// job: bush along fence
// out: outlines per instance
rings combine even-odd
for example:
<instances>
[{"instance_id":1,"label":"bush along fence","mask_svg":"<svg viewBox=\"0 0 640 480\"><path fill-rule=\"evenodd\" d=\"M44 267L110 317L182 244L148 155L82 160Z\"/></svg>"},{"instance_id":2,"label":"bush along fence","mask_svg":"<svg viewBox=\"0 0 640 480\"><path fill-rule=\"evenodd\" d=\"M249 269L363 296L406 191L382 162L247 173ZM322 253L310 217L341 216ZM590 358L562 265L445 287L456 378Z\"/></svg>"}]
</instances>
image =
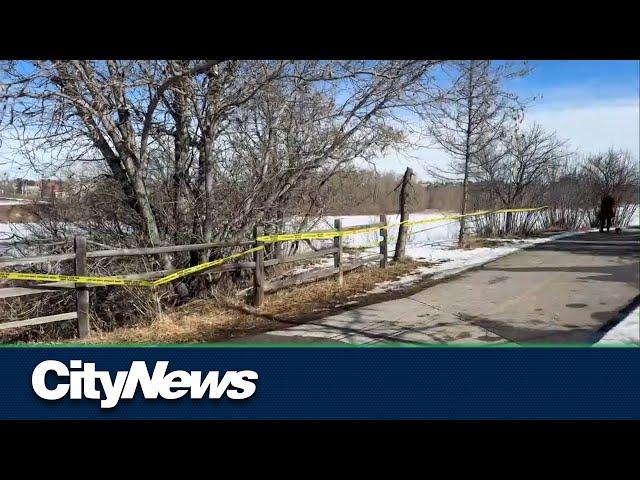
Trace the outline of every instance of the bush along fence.
<instances>
[{"instance_id":1,"label":"bush along fence","mask_svg":"<svg viewBox=\"0 0 640 480\"><path fill-rule=\"evenodd\" d=\"M64 275L16 272L0 270L0 279L31 282L37 283L31 287L18 287L0 288L0 299L4 298L53 292L59 289L74 289L76 293L76 311L23 320L0 323L0 330L68 320L77 320L79 338L86 338L90 335L89 318L89 288L105 286L127 286L152 288L167 284L178 279L194 275L245 270L253 270L253 305L258 307L263 303L265 293L336 275L336 282L343 284L343 273L377 260L381 268L386 268L389 256L389 241L388 230L402 224L410 226L463 218L526 212L539 212L549 207L475 212L463 215L455 215L389 224L385 215L380 215L380 223L343 227L340 219L336 219L332 230L291 233L265 234L262 226L254 227L253 239L229 243L217 243L178 245L144 248L88 251L86 237L76 236L74 240L74 253L18 258L0 258L0 268L30 264L51 264L62 261L74 261L74 275ZM87 258L95 258L141 256L219 249L223 248L244 248L244 250L218 259L183 269L121 276L87 276ZM379 253L345 263L343 257L343 237L376 231L380 238L378 243ZM267 281L265 274L265 267L304 261L329 255L333 256L333 266L314 270L282 279ZM265 246L301 240L333 240L333 246L283 257L281 248L274 248L275 258L265 259ZM252 261L238 260L252 254Z\"/></svg>"}]
</instances>

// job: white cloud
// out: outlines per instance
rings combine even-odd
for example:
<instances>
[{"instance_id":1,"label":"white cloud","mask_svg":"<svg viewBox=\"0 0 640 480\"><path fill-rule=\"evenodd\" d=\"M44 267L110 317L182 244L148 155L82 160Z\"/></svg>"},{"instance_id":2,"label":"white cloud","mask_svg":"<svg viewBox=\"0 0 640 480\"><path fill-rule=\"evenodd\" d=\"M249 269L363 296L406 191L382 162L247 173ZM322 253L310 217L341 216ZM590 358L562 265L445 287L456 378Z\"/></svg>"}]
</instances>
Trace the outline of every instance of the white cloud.
<instances>
[{"instance_id":1,"label":"white cloud","mask_svg":"<svg viewBox=\"0 0 640 480\"><path fill-rule=\"evenodd\" d=\"M631 151L637 159L640 152L640 106L638 98L626 100L617 100L605 103L595 103L579 107L559 108L542 108L532 109L528 116L528 122L538 122L546 129L557 132L560 137L569 140L570 146L582 152L602 151L612 147Z\"/></svg>"},{"instance_id":2,"label":"white cloud","mask_svg":"<svg viewBox=\"0 0 640 480\"><path fill-rule=\"evenodd\" d=\"M640 99L636 97L612 99L605 101L599 100L592 94L587 95L579 89L565 89L565 95L559 89L555 89L536 105L530 108L526 119L527 123L537 122L549 131L556 131L560 138L568 140L571 148L583 153L602 151L612 147L630 151L637 160L640 156ZM426 167L446 168L451 159L448 153L436 148L416 148L401 154L394 152L389 152L375 161L377 168L382 171L390 171L401 173L410 165L422 180L428 178ZM4 143L0 148L0 175L7 173L11 176L31 176L36 175L27 168L17 169L25 161L11 161L19 159L10 150L14 143L5 137ZM583 97L582 103L577 99Z\"/></svg>"},{"instance_id":3,"label":"white cloud","mask_svg":"<svg viewBox=\"0 0 640 480\"><path fill-rule=\"evenodd\" d=\"M616 99L601 103L592 99L580 105L573 103L546 102L530 109L525 122L529 124L536 122L548 131L556 131L560 138L568 140L570 149L583 153L603 151L611 147L630 151L637 160L640 155L640 101L638 98ZM427 178L426 166L445 168L451 157L444 151L433 148L417 148L403 154L390 153L376 160L377 169L401 172L408 166L414 168L420 177Z\"/></svg>"},{"instance_id":4,"label":"white cloud","mask_svg":"<svg viewBox=\"0 0 640 480\"><path fill-rule=\"evenodd\" d=\"M451 160L451 158L448 153L438 148L417 148L401 153L391 152L375 161L376 166L379 171L391 171L401 173L408 167L411 167L420 179L425 179L429 176L427 172L428 168L434 168L445 169Z\"/></svg>"}]
</instances>

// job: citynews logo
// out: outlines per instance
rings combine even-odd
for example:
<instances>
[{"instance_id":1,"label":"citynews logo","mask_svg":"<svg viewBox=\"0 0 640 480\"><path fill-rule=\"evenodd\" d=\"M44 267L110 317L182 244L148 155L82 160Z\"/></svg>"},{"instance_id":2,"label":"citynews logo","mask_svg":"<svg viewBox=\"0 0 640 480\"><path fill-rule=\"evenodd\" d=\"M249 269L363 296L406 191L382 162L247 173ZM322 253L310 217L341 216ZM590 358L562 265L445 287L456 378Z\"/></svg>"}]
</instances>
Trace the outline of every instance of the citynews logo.
<instances>
[{"instance_id":1,"label":"citynews logo","mask_svg":"<svg viewBox=\"0 0 640 480\"><path fill-rule=\"evenodd\" d=\"M191 399L201 399L207 395L211 399L219 399L225 394L230 399L239 400L248 398L254 394L256 387L254 381L258 379L258 374L252 370L234 371L226 371L223 375L218 371L209 371L203 379L201 371L186 371L178 370L167 373L169 361L158 361L150 375L145 361L133 361L128 371L117 371L113 379L109 371L97 371L94 363L84 363L80 360L71 360L68 367L60 361L46 360L37 365L32 374L32 388L40 398L52 401L61 399L68 395L72 399L85 399L100 400L100 408L107 409L115 407L121 399L133 399L139 386L145 399L156 399L160 397L167 400L175 400L189 394ZM57 382L49 388L45 382L48 374L57 376Z\"/></svg>"}]
</instances>

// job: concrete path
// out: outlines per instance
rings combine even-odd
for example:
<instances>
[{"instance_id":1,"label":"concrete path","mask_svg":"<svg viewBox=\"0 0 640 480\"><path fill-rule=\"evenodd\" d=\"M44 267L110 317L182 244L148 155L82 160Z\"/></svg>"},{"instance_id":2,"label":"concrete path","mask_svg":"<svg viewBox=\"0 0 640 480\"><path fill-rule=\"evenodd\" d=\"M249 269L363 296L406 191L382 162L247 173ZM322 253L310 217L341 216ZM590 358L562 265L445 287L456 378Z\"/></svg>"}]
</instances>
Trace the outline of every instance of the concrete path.
<instances>
[{"instance_id":1,"label":"concrete path","mask_svg":"<svg viewBox=\"0 0 640 480\"><path fill-rule=\"evenodd\" d=\"M507 256L433 286L409 297L371 305L289 328L243 339L245 343L353 343L357 344L406 343L496 344L505 343L555 343L590 344L595 342L640 301L640 231L629 229L620 234L592 232L550 241Z\"/></svg>"}]
</instances>

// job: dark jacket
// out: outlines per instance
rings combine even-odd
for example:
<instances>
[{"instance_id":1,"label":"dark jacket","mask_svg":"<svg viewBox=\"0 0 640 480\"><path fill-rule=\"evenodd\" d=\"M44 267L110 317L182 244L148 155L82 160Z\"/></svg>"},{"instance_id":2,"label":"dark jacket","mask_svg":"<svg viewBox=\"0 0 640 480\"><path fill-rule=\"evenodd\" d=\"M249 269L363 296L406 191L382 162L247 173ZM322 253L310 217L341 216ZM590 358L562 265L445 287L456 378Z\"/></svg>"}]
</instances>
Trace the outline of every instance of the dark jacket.
<instances>
[{"instance_id":1,"label":"dark jacket","mask_svg":"<svg viewBox=\"0 0 640 480\"><path fill-rule=\"evenodd\" d=\"M605 219L609 218L613 218L615 215L615 200L610 195L606 195L608 196L603 197L601 204L600 212L600 216Z\"/></svg>"}]
</instances>

